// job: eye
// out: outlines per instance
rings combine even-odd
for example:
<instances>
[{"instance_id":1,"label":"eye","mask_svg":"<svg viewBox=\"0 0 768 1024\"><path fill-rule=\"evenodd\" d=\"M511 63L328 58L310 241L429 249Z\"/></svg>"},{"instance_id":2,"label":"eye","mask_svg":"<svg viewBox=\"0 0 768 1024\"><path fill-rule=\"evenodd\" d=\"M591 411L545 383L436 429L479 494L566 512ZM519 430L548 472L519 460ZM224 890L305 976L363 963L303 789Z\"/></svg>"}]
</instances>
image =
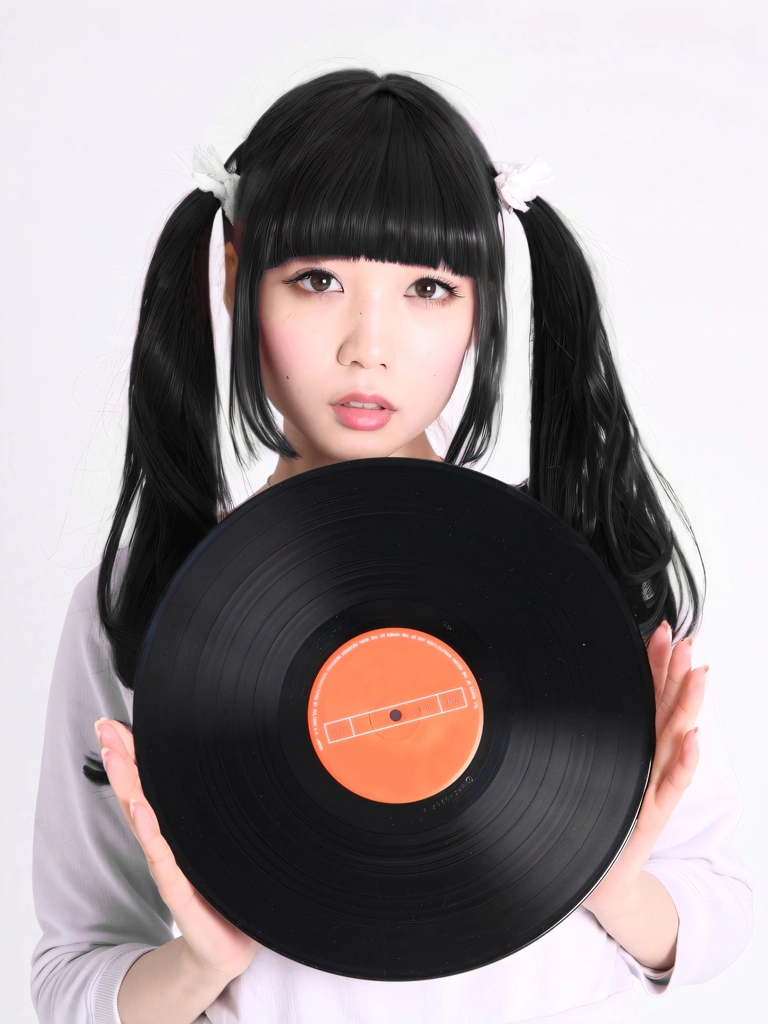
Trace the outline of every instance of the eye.
<instances>
[{"instance_id":1,"label":"eye","mask_svg":"<svg viewBox=\"0 0 768 1024\"><path fill-rule=\"evenodd\" d=\"M448 302L457 292L457 287L436 278L430 278L426 277L418 280L411 287L421 291L423 294L417 294L415 297L423 300L427 305L431 306L436 305L441 306ZM438 294L436 289L443 289L443 294Z\"/></svg>"},{"instance_id":2,"label":"eye","mask_svg":"<svg viewBox=\"0 0 768 1024\"><path fill-rule=\"evenodd\" d=\"M341 287L337 279L334 275L327 271L318 269L314 269L305 272L292 279L290 283L300 283L301 290L316 294L321 294L330 290L335 291L342 291ZM333 280L339 285L339 289L331 289L330 285ZM309 287L304 287L303 282L308 281Z\"/></svg>"},{"instance_id":3,"label":"eye","mask_svg":"<svg viewBox=\"0 0 768 1024\"><path fill-rule=\"evenodd\" d=\"M414 282L409 289L417 289L417 294L409 296L422 300L427 306L443 306L453 298L458 291L458 287L437 278L425 277ZM318 268L312 268L284 282L290 285L298 284L304 290L315 296L319 296L330 291L337 292L343 292L339 281L331 272ZM331 288L331 283L335 281L339 288ZM304 286L306 280L308 287Z\"/></svg>"}]
</instances>

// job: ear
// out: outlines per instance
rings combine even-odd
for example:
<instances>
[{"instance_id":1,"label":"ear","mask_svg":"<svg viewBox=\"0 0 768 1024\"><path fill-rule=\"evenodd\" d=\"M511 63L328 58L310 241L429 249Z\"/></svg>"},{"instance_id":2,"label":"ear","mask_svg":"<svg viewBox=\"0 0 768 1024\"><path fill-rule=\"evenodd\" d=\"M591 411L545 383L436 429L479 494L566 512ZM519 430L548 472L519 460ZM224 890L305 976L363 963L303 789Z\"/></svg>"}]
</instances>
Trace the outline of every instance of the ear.
<instances>
[{"instance_id":1,"label":"ear","mask_svg":"<svg viewBox=\"0 0 768 1024\"><path fill-rule=\"evenodd\" d=\"M225 248L225 271L224 302L230 316L233 317L235 282L238 263L238 256L231 241L226 243Z\"/></svg>"}]
</instances>

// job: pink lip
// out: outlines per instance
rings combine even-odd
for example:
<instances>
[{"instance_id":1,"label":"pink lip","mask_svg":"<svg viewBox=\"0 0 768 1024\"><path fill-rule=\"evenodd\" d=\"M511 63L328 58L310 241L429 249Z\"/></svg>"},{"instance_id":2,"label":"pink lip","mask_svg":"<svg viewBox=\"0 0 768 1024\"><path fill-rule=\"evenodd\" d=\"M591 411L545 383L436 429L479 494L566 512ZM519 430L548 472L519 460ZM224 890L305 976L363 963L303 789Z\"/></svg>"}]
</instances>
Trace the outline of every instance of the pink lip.
<instances>
[{"instance_id":1,"label":"pink lip","mask_svg":"<svg viewBox=\"0 0 768 1024\"><path fill-rule=\"evenodd\" d=\"M354 392L346 395L331 403L334 406L342 404L345 402L352 401L371 404L377 404L381 406L386 410L395 411L393 406L388 401L378 394L365 394L361 392ZM371 412L377 410L367 410Z\"/></svg>"},{"instance_id":2,"label":"pink lip","mask_svg":"<svg viewBox=\"0 0 768 1024\"><path fill-rule=\"evenodd\" d=\"M345 426L359 430L378 430L387 423L393 414L395 410L387 409L372 410L349 407L338 403L332 406L338 418Z\"/></svg>"},{"instance_id":3,"label":"pink lip","mask_svg":"<svg viewBox=\"0 0 768 1024\"><path fill-rule=\"evenodd\" d=\"M361 392L352 392L331 404L340 421L346 426L358 430L377 430L384 426L389 420L395 411L383 397L377 394L365 394ZM343 406L343 402L351 401L381 405L383 409L363 409Z\"/></svg>"}]
</instances>

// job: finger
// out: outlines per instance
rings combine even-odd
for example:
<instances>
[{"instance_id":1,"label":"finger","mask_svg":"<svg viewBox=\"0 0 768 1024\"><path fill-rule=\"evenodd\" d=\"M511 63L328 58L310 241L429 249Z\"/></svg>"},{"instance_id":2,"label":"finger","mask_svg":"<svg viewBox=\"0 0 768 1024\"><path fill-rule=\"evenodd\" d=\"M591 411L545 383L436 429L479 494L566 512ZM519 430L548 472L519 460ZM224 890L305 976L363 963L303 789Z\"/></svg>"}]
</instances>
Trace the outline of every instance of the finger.
<instances>
[{"instance_id":1,"label":"finger","mask_svg":"<svg viewBox=\"0 0 768 1024\"><path fill-rule=\"evenodd\" d=\"M96 735L102 747L106 747L130 758L135 761L135 753L133 737L131 730L115 720L104 718L100 718L94 724Z\"/></svg>"},{"instance_id":2,"label":"finger","mask_svg":"<svg viewBox=\"0 0 768 1024\"><path fill-rule=\"evenodd\" d=\"M106 759L108 776L130 827L141 847L161 896L173 912L179 913L197 893L179 869L169 845L162 835L154 812L147 802L142 790L136 764L126 756L109 749Z\"/></svg>"},{"instance_id":3,"label":"finger","mask_svg":"<svg viewBox=\"0 0 768 1024\"><path fill-rule=\"evenodd\" d=\"M680 689L684 682L691 665L691 638L686 639L674 645L671 652L661 698L657 704L656 727L656 735L660 736L669 720L678 702Z\"/></svg>"},{"instance_id":4,"label":"finger","mask_svg":"<svg viewBox=\"0 0 768 1024\"><path fill-rule=\"evenodd\" d=\"M171 910L175 917L180 917L182 912L198 893L179 868L169 845L161 833L154 813L144 801L134 800L128 812L133 811L134 831L147 860L151 874L164 901Z\"/></svg>"},{"instance_id":5,"label":"finger","mask_svg":"<svg viewBox=\"0 0 768 1024\"><path fill-rule=\"evenodd\" d=\"M707 664L688 671L683 684L678 691L678 700L664 731L669 735L676 736L681 741L684 734L694 727L703 702L706 685Z\"/></svg>"},{"instance_id":6,"label":"finger","mask_svg":"<svg viewBox=\"0 0 768 1024\"><path fill-rule=\"evenodd\" d=\"M699 761L699 748L696 734L698 729L693 729L686 732L681 745L679 755L672 767L666 774L658 786L656 793L656 805L666 822L671 815L692 779Z\"/></svg>"},{"instance_id":7,"label":"finger","mask_svg":"<svg viewBox=\"0 0 768 1024\"><path fill-rule=\"evenodd\" d=\"M132 730L121 723L114 720L110 720L111 725L122 741L129 757L135 762L135 753L134 740Z\"/></svg>"},{"instance_id":8,"label":"finger","mask_svg":"<svg viewBox=\"0 0 768 1024\"><path fill-rule=\"evenodd\" d=\"M657 709L661 702L669 664L672 652L671 642L672 630L665 619L651 636L647 648L648 661L652 672Z\"/></svg>"},{"instance_id":9,"label":"finger","mask_svg":"<svg viewBox=\"0 0 768 1024\"><path fill-rule=\"evenodd\" d=\"M134 824L130 816L130 799L140 799L146 803L141 784L136 764L124 754L110 748L105 748L106 752L102 754L108 778L129 825L135 834Z\"/></svg>"},{"instance_id":10,"label":"finger","mask_svg":"<svg viewBox=\"0 0 768 1024\"><path fill-rule=\"evenodd\" d=\"M678 758L685 734L694 728L703 702L706 685L706 674L709 666L704 665L690 671L686 676L684 684L678 692L678 702L657 741L650 781L654 785L658 784Z\"/></svg>"}]
</instances>

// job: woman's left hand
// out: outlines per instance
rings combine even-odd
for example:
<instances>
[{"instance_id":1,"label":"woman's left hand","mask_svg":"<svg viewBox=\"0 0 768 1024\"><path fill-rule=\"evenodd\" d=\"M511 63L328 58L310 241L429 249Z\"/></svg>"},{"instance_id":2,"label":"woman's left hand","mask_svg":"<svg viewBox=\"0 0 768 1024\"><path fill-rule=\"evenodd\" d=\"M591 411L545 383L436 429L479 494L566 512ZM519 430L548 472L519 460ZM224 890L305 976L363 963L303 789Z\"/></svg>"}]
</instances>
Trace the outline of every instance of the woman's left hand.
<instances>
[{"instance_id":1,"label":"woman's left hand","mask_svg":"<svg viewBox=\"0 0 768 1024\"><path fill-rule=\"evenodd\" d=\"M652 635L647 650L654 683L656 703L656 747L648 784L635 826L621 853L599 884L582 904L599 916L600 909L618 906L630 900L636 884L664 827L692 779L699 757L695 723L703 701L707 665L691 669L691 641L687 639L672 646L670 627L664 621Z\"/></svg>"}]
</instances>

